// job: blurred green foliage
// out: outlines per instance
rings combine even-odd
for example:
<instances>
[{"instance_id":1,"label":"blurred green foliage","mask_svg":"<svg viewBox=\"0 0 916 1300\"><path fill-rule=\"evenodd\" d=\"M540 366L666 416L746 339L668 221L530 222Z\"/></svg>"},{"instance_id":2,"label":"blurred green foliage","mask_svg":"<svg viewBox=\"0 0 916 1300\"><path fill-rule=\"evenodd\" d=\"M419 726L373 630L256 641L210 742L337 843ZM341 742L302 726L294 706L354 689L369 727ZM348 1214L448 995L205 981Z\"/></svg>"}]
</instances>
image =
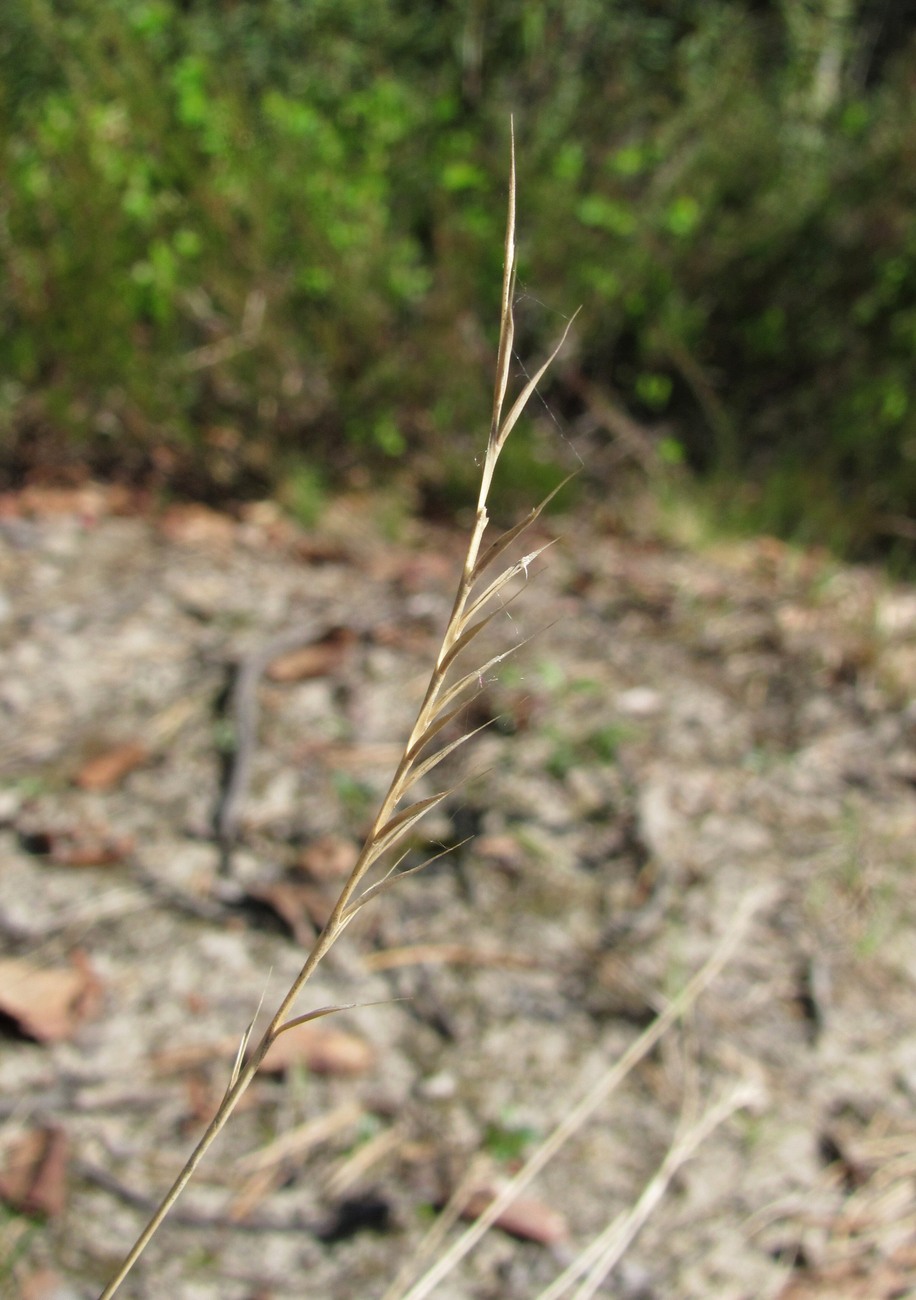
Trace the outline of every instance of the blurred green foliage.
<instances>
[{"instance_id":1,"label":"blurred green foliage","mask_svg":"<svg viewBox=\"0 0 916 1300\"><path fill-rule=\"evenodd\" d=\"M916 342L916 115L912 114L916 11L843 0L653 0L478 0L421 7L388 0L21 0L0 10L0 322L0 465L7 482L52 464L134 476L216 496L283 486L310 505L318 484L365 467L380 474L408 459L434 499L462 498L487 416L501 269L509 112L517 116L522 224L518 349L522 358L541 355L575 306L584 305L569 350L544 387L548 405L570 426L583 412L583 379L648 428L660 471L683 462L704 475L730 522L830 540L859 554L913 541L916 492L916 406L910 388ZM537 435L512 479L544 479L545 455Z\"/></svg>"}]
</instances>

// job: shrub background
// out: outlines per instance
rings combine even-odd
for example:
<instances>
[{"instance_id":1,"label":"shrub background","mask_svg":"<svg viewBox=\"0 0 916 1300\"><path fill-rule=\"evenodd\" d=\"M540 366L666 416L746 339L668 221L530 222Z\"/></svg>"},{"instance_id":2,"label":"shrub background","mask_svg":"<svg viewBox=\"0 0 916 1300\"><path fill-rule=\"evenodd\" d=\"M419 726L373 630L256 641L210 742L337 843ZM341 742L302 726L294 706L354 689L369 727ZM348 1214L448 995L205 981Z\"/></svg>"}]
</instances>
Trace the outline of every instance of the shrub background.
<instances>
[{"instance_id":1,"label":"shrub background","mask_svg":"<svg viewBox=\"0 0 916 1300\"><path fill-rule=\"evenodd\" d=\"M916 7L831 0L624 3L613 0L481 0L425 6L366 0L24 0L0 9L0 257L0 471L7 486L39 474L101 472L214 498L280 489L305 508L326 481L409 470L428 500L461 501L486 409L497 325L509 112L516 114L521 194L520 356L542 353L581 302L574 343L544 395L560 420L582 415L582 391L600 391L655 433L660 462L682 461L702 476L726 520L826 541L855 554L912 554L916 481L916 420L911 380L916 342ZM536 434L518 475L537 477L543 457Z\"/></svg>"}]
</instances>

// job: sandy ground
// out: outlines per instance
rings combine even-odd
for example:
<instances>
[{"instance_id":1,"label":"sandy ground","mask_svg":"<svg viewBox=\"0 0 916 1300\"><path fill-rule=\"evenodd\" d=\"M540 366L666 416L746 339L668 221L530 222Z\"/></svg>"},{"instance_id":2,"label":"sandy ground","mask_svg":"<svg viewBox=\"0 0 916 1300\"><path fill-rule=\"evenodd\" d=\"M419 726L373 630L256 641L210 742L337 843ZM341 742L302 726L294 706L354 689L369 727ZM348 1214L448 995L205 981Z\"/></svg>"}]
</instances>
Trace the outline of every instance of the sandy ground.
<instances>
[{"instance_id":1,"label":"sandy ground","mask_svg":"<svg viewBox=\"0 0 916 1300\"><path fill-rule=\"evenodd\" d=\"M705 992L554 1155L517 1208L432 1290L439 1297L536 1298L615 1217L631 1213L673 1147L716 1102L731 1110L664 1185L601 1292L636 1298L916 1296L916 930L916 591L766 539L690 552L579 521L543 524L537 540L557 539L511 606L488 627L482 654L517 653L482 674L465 722L487 727L436 774L456 789L413 837L414 856L454 850L365 909L321 968L301 1007L369 1003L319 1022L308 1041L258 1081L123 1290L124 1296L208 1300L383 1296L402 1268L419 1275L421 1243L439 1208L463 1183L478 1209L635 1042L730 934L739 942ZM0 1294L41 1300L96 1296L193 1146L226 1086L244 1027L276 1005L328 910L399 755L446 620L465 541L458 532L406 524L394 541L367 520L366 502L339 502L316 533L300 532L265 504L232 519L192 506L146 515L100 490L7 497L0 512L0 1195ZM233 812L237 842L222 855L213 830L238 734L232 682L261 655L251 771ZM263 654L288 633L306 653Z\"/></svg>"}]
</instances>

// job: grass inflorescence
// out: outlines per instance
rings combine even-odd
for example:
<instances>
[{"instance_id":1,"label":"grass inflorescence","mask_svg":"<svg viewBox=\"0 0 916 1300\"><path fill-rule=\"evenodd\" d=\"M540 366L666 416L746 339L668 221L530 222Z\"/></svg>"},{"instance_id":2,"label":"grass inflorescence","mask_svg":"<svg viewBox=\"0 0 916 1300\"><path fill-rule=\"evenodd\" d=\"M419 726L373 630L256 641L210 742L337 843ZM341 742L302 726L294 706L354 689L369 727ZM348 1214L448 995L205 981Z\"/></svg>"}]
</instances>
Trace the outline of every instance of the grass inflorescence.
<instances>
[{"instance_id":1,"label":"grass inflorescence","mask_svg":"<svg viewBox=\"0 0 916 1300\"><path fill-rule=\"evenodd\" d=\"M462 731L457 738L441 743L475 692L481 690L487 673L516 649L517 645L469 667L469 647L502 609L507 587L527 572L544 548L540 547L505 565L505 556L539 516L554 492L514 525L484 545L490 522L487 505L499 456L542 377L562 346L570 325L549 357L529 378L505 411L514 338L513 304L516 266L515 217L515 162L512 148L496 375L490 428L483 463L475 520L450 615L420 709L386 793L378 809L357 860L338 897L328 921L259 1040L252 1048L253 1022L243 1034L230 1082L214 1117L168 1193L102 1293L101 1300L114 1296L181 1194L253 1080L268 1051L281 1035L296 1026L346 1008L325 1007L297 1014L294 1005L321 961L364 905L428 864L400 870L408 839L416 824L450 795L448 786L417 799L414 788L476 732Z\"/></svg>"}]
</instances>

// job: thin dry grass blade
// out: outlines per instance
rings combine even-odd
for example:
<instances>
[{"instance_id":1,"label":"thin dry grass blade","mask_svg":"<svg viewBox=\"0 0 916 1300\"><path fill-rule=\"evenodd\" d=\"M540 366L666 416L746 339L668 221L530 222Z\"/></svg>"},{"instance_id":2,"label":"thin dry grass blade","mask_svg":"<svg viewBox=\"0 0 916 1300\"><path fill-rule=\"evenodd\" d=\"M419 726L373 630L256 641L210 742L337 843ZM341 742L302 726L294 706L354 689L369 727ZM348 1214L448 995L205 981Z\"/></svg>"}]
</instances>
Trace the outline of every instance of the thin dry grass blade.
<instances>
[{"instance_id":1,"label":"thin dry grass blade","mask_svg":"<svg viewBox=\"0 0 916 1300\"><path fill-rule=\"evenodd\" d=\"M529 528L553 499L571 480L576 475L570 474L560 483L520 522L505 532L492 543L477 562L470 578L473 584L515 540Z\"/></svg>"},{"instance_id":2,"label":"thin dry grass blade","mask_svg":"<svg viewBox=\"0 0 916 1300\"><path fill-rule=\"evenodd\" d=\"M439 664L439 670L443 675L447 672L456 658L477 635L502 611L497 608L462 632ZM462 617L462 623L472 615L467 614Z\"/></svg>"},{"instance_id":3,"label":"thin dry grass blade","mask_svg":"<svg viewBox=\"0 0 916 1300\"><path fill-rule=\"evenodd\" d=\"M487 1160L479 1156L471 1161L465 1174L455 1187L449 1199L422 1240L416 1252L405 1261L394 1280L380 1300L398 1300L403 1294L403 1288L408 1285L411 1275L415 1275L427 1260L435 1256L441 1248L448 1233L464 1212L481 1181L482 1175L487 1166Z\"/></svg>"},{"instance_id":4,"label":"thin dry grass blade","mask_svg":"<svg viewBox=\"0 0 916 1300\"><path fill-rule=\"evenodd\" d=\"M511 580L523 572L527 578L529 566L545 551L554 543L550 541L533 551L501 572L468 607L465 617L470 619L484 606Z\"/></svg>"},{"instance_id":5,"label":"thin dry grass blade","mask_svg":"<svg viewBox=\"0 0 916 1300\"><path fill-rule=\"evenodd\" d=\"M266 983L265 988L261 995L255 1014L243 1034L236 1056L226 1093L228 1095L236 1084L255 1025L262 1008L266 992Z\"/></svg>"},{"instance_id":6,"label":"thin dry grass blade","mask_svg":"<svg viewBox=\"0 0 916 1300\"><path fill-rule=\"evenodd\" d=\"M234 1171L243 1175L252 1175L273 1167L291 1158L295 1158L302 1162L310 1150L320 1143L348 1128L355 1127L365 1115L364 1107L353 1099L338 1106L333 1110L313 1118L282 1134L265 1146L261 1146L234 1161Z\"/></svg>"},{"instance_id":7,"label":"thin dry grass blade","mask_svg":"<svg viewBox=\"0 0 916 1300\"><path fill-rule=\"evenodd\" d=\"M712 1132L736 1111L753 1105L760 1100L760 1089L751 1083L739 1083L716 1103L712 1104L694 1125L676 1136L662 1163L633 1206L620 1214L587 1246L547 1288L538 1294L537 1300L562 1300L579 1278L584 1278L580 1287L576 1290L574 1300L590 1300L627 1249L659 1203L676 1174Z\"/></svg>"},{"instance_id":8,"label":"thin dry grass blade","mask_svg":"<svg viewBox=\"0 0 916 1300\"><path fill-rule=\"evenodd\" d=\"M462 713L467 707L467 703L463 702L452 709L438 715L427 727L420 736L411 746L407 753L408 762L412 764L428 743L452 721Z\"/></svg>"},{"instance_id":9,"label":"thin dry grass blade","mask_svg":"<svg viewBox=\"0 0 916 1300\"><path fill-rule=\"evenodd\" d=\"M326 1016L364 1006L377 1005L377 1003L352 1003L333 1006L323 1007L298 1016L284 1022L278 1027L275 1037L279 1037L283 1033L298 1026Z\"/></svg>"},{"instance_id":10,"label":"thin dry grass blade","mask_svg":"<svg viewBox=\"0 0 916 1300\"><path fill-rule=\"evenodd\" d=\"M426 774L437 766L450 754L469 740L492 725L494 719L489 719L474 729L461 735L451 742L437 751L412 771L404 786L405 791L409 789Z\"/></svg>"},{"instance_id":11,"label":"thin dry grass blade","mask_svg":"<svg viewBox=\"0 0 916 1300\"><path fill-rule=\"evenodd\" d=\"M469 1252L557 1152L582 1126L656 1044L674 1023L681 1018L705 988L715 979L736 949L754 915L771 895L771 890L759 889L745 897L728 931L707 961L669 1005L635 1041L619 1060L606 1071L567 1114L480 1216L403 1296L400 1300L424 1300Z\"/></svg>"},{"instance_id":12,"label":"thin dry grass blade","mask_svg":"<svg viewBox=\"0 0 916 1300\"><path fill-rule=\"evenodd\" d=\"M254 1021L251 1021L242 1036L237 1052L226 1091L231 1091L237 1081L254 1026Z\"/></svg>"},{"instance_id":13,"label":"thin dry grass blade","mask_svg":"<svg viewBox=\"0 0 916 1300\"><path fill-rule=\"evenodd\" d=\"M514 291L516 263L515 231L516 213L516 178L514 124L510 124L510 170L507 221L504 250L504 267L501 299L500 334L490 436L488 447L488 459L497 442L502 408L507 388L514 336L514 322L512 306Z\"/></svg>"},{"instance_id":14,"label":"thin dry grass blade","mask_svg":"<svg viewBox=\"0 0 916 1300\"><path fill-rule=\"evenodd\" d=\"M490 668L503 661L515 653L531 640L530 636L515 644L500 654L494 656L478 668L465 675L456 682L447 690L442 698L442 707L446 707L454 699L476 681L479 690L483 688L483 676Z\"/></svg>"},{"instance_id":15,"label":"thin dry grass blade","mask_svg":"<svg viewBox=\"0 0 916 1300\"><path fill-rule=\"evenodd\" d=\"M468 837L446 848L416 866L397 872L396 866L381 879L370 886L352 902L348 906L342 914L343 922L349 922L359 909L372 899L384 892L395 887L404 879L426 869L431 864L461 847L468 842Z\"/></svg>"},{"instance_id":16,"label":"thin dry grass blade","mask_svg":"<svg viewBox=\"0 0 916 1300\"><path fill-rule=\"evenodd\" d=\"M506 440L520 417L538 384L562 348L578 312L578 310L569 320L558 343L547 359L528 381L516 400L499 428L495 443L496 452L501 451Z\"/></svg>"},{"instance_id":17,"label":"thin dry grass blade","mask_svg":"<svg viewBox=\"0 0 916 1300\"><path fill-rule=\"evenodd\" d=\"M408 806L389 820L373 838L362 861L363 872L367 869L406 834L421 818L444 800L452 791L448 789L428 797Z\"/></svg>"}]
</instances>

